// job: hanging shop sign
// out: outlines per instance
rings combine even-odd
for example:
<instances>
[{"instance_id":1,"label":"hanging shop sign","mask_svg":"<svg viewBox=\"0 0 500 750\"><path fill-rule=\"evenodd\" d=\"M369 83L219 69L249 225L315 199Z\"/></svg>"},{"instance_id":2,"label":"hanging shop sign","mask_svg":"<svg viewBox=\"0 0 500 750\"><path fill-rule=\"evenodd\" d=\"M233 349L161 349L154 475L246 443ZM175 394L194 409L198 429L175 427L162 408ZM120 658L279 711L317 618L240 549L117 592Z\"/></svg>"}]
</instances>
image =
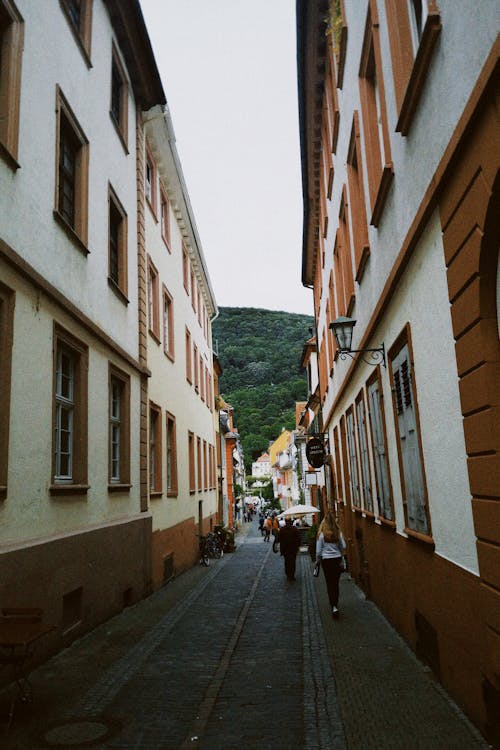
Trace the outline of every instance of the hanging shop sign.
<instances>
[{"instance_id":1,"label":"hanging shop sign","mask_svg":"<svg viewBox=\"0 0 500 750\"><path fill-rule=\"evenodd\" d=\"M316 468L320 468L324 465L325 455L324 442L317 437L313 437L308 440L306 447L306 456L310 465Z\"/></svg>"}]
</instances>

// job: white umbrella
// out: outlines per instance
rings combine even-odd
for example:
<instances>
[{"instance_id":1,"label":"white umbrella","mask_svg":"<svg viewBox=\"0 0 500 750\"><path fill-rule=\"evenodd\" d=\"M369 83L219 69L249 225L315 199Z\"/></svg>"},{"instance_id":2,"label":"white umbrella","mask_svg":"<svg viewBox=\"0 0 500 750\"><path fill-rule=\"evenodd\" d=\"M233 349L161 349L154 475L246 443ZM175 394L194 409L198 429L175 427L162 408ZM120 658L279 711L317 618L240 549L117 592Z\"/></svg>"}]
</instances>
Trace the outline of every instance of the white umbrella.
<instances>
[{"instance_id":1,"label":"white umbrella","mask_svg":"<svg viewBox=\"0 0 500 750\"><path fill-rule=\"evenodd\" d=\"M319 509L311 505L305 504L298 504L290 507L277 516L280 518L284 518L292 516L300 516L307 515L315 513L319 513Z\"/></svg>"}]
</instances>

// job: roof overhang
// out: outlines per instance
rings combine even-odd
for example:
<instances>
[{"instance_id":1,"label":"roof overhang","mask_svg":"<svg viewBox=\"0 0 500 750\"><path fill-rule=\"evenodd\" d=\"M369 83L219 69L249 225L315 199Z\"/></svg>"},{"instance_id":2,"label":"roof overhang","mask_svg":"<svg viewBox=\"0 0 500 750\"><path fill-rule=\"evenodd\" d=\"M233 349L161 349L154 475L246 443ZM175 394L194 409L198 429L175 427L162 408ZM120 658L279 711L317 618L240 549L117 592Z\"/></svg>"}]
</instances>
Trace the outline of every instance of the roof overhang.
<instances>
[{"instance_id":1,"label":"roof overhang","mask_svg":"<svg viewBox=\"0 0 500 750\"><path fill-rule=\"evenodd\" d=\"M303 222L302 277L302 285L310 287L314 284L319 226L319 183L324 75L324 69L326 53L326 20L329 6L328 0L297 0L296 8L297 18L297 53L299 120L302 178L303 206L304 211Z\"/></svg>"},{"instance_id":2,"label":"roof overhang","mask_svg":"<svg viewBox=\"0 0 500 750\"><path fill-rule=\"evenodd\" d=\"M104 0L115 33L122 53L125 59L135 98L140 107L146 110L158 104L163 106L166 102L166 98L143 16L138 0Z\"/></svg>"}]
</instances>

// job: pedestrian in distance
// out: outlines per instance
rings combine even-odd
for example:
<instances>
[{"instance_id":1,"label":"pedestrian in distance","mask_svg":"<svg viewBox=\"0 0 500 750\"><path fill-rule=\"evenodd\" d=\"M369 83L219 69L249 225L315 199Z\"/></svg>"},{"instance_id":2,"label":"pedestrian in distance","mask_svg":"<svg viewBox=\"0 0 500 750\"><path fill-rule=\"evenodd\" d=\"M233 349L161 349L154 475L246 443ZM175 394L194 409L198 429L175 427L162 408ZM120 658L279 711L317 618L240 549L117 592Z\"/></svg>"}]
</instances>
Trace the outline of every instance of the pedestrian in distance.
<instances>
[{"instance_id":1,"label":"pedestrian in distance","mask_svg":"<svg viewBox=\"0 0 500 750\"><path fill-rule=\"evenodd\" d=\"M285 575L289 581L295 581L296 558L300 545L300 531L292 524L292 520L287 518L285 526L280 531L280 550L281 554L284 558Z\"/></svg>"},{"instance_id":2,"label":"pedestrian in distance","mask_svg":"<svg viewBox=\"0 0 500 750\"><path fill-rule=\"evenodd\" d=\"M264 521L263 527L264 529L264 542L268 542L270 541L270 537L272 526L272 519L268 516L267 516Z\"/></svg>"},{"instance_id":3,"label":"pedestrian in distance","mask_svg":"<svg viewBox=\"0 0 500 750\"><path fill-rule=\"evenodd\" d=\"M343 554L345 553L346 547L344 538L333 513L329 510L321 523L318 530L316 544L316 566L322 566L325 577L329 601L333 617L336 618L339 614L338 604L339 600L339 582L340 576L344 568L343 561ZM319 572L319 567L315 568Z\"/></svg>"},{"instance_id":4,"label":"pedestrian in distance","mask_svg":"<svg viewBox=\"0 0 500 750\"><path fill-rule=\"evenodd\" d=\"M272 518L272 534L274 538L275 542L279 536L280 529L279 522L279 521L276 515L274 514Z\"/></svg>"},{"instance_id":5,"label":"pedestrian in distance","mask_svg":"<svg viewBox=\"0 0 500 750\"><path fill-rule=\"evenodd\" d=\"M259 529L262 537L264 534L264 522L265 518L263 513L261 511L259 514Z\"/></svg>"}]
</instances>

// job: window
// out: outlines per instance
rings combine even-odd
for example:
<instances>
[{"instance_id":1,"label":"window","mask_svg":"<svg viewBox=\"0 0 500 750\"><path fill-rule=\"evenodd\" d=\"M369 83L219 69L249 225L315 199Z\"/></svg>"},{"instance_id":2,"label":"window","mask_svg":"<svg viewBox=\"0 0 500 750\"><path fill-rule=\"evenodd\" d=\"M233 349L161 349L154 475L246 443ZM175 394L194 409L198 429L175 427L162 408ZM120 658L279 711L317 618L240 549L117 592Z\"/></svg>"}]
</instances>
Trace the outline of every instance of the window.
<instances>
[{"instance_id":1,"label":"window","mask_svg":"<svg viewBox=\"0 0 500 750\"><path fill-rule=\"evenodd\" d=\"M389 352L391 381L395 424L396 428L401 482L407 532L416 532L429 537L431 533L427 502L427 494L420 440L420 435L416 399L415 378L410 353L409 330L407 326Z\"/></svg>"},{"instance_id":2,"label":"window","mask_svg":"<svg viewBox=\"0 0 500 750\"><path fill-rule=\"evenodd\" d=\"M424 88L435 45L441 30L441 19L435 0L385 0L397 111L399 116L395 130L405 136L408 134L420 97Z\"/></svg>"},{"instance_id":3,"label":"window","mask_svg":"<svg viewBox=\"0 0 500 750\"><path fill-rule=\"evenodd\" d=\"M128 281L127 262L127 215L110 185L108 190L109 240L109 261L108 278L111 283L112 288L119 291L127 302Z\"/></svg>"},{"instance_id":4,"label":"window","mask_svg":"<svg viewBox=\"0 0 500 750\"><path fill-rule=\"evenodd\" d=\"M191 301L192 307L196 314L196 286L195 275L193 270L191 270L190 275L191 298Z\"/></svg>"},{"instance_id":5,"label":"window","mask_svg":"<svg viewBox=\"0 0 500 750\"><path fill-rule=\"evenodd\" d=\"M145 196L154 216L156 217L156 165L147 144L146 144L145 167Z\"/></svg>"},{"instance_id":6,"label":"window","mask_svg":"<svg viewBox=\"0 0 500 750\"><path fill-rule=\"evenodd\" d=\"M0 500L6 497L7 491L7 481L10 411L11 369L12 353L14 306L15 296L12 290L0 283L0 391L2 395L0 399Z\"/></svg>"},{"instance_id":7,"label":"window","mask_svg":"<svg viewBox=\"0 0 500 750\"><path fill-rule=\"evenodd\" d=\"M368 408L372 442L377 491L377 496L380 516L389 521L394 521L394 515L392 501L392 493L387 452L387 446L384 411L382 407L382 398L380 372L378 367L370 379L367 386L368 398Z\"/></svg>"},{"instance_id":8,"label":"window","mask_svg":"<svg viewBox=\"0 0 500 750\"><path fill-rule=\"evenodd\" d=\"M167 496L172 497L178 495L177 455L176 436L176 421L174 416L166 411L166 468Z\"/></svg>"},{"instance_id":9,"label":"window","mask_svg":"<svg viewBox=\"0 0 500 750\"><path fill-rule=\"evenodd\" d=\"M189 471L189 490L192 495L196 491L195 468L195 456L194 435L192 432L188 432L188 449Z\"/></svg>"},{"instance_id":10,"label":"window","mask_svg":"<svg viewBox=\"0 0 500 750\"><path fill-rule=\"evenodd\" d=\"M199 355L199 370L200 392L200 397L203 402L205 399L205 370L203 360L201 352Z\"/></svg>"},{"instance_id":11,"label":"window","mask_svg":"<svg viewBox=\"0 0 500 750\"><path fill-rule=\"evenodd\" d=\"M334 54L337 67L337 84L338 88L342 89L345 63L347 39L347 30L344 0L330 0L329 7L330 16L329 25L331 36L332 49Z\"/></svg>"},{"instance_id":12,"label":"window","mask_svg":"<svg viewBox=\"0 0 500 750\"><path fill-rule=\"evenodd\" d=\"M162 469L161 465L162 449L161 443L162 439L161 432L161 408L150 401L149 417L150 415L149 432L149 485L151 494L161 494L162 488Z\"/></svg>"},{"instance_id":13,"label":"window","mask_svg":"<svg viewBox=\"0 0 500 750\"><path fill-rule=\"evenodd\" d=\"M341 460L339 440L339 429L337 425L334 429L334 447L335 463L336 485L336 500L343 503L343 498L341 464Z\"/></svg>"},{"instance_id":14,"label":"window","mask_svg":"<svg viewBox=\"0 0 500 750\"><path fill-rule=\"evenodd\" d=\"M171 236L170 235L170 203L166 192L162 185L160 186L161 206L161 231L162 237L170 253Z\"/></svg>"},{"instance_id":15,"label":"window","mask_svg":"<svg viewBox=\"0 0 500 750\"><path fill-rule=\"evenodd\" d=\"M385 100L385 92L382 71L378 18L374 0L370 0L366 23L359 74L359 83L369 190L370 209L372 213L370 223L374 226L378 226L393 176L393 172Z\"/></svg>"},{"instance_id":16,"label":"window","mask_svg":"<svg viewBox=\"0 0 500 750\"><path fill-rule=\"evenodd\" d=\"M208 459L207 442L203 439L203 488L206 492L208 489Z\"/></svg>"},{"instance_id":17,"label":"window","mask_svg":"<svg viewBox=\"0 0 500 750\"><path fill-rule=\"evenodd\" d=\"M349 192L351 221L354 247L355 277L358 283L361 281L370 252L368 241L368 235L364 188L361 161L360 134L359 129L358 114L355 110L353 117L353 122L347 160L347 168Z\"/></svg>"},{"instance_id":18,"label":"window","mask_svg":"<svg viewBox=\"0 0 500 750\"><path fill-rule=\"evenodd\" d=\"M191 336L190 332L186 327L185 334L186 360L186 378L189 383L192 384L192 357L191 340Z\"/></svg>"},{"instance_id":19,"label":"window","mask_svg":"<svg viewBox=\"0 0 500 750\"><path fill-rule=\"evenodd\" d=\"M201 438L197 436L197 470L198 482L197 486L199 491L203 491L203 485L202 462L202 445Z\"/></svg>"},{"instance_id":20,"label":"window","mask_svg":"<svg viewBox=\"0 0 500 750\"><path fill-rule=\"evenodd\" d=\"M57 87L57 131L56 154L56 197L55 216L69 232L71 239L75 240L78 247L87 253L88 207L88 143L61 91Z\"/></svg>"},{"instance_id":21,"label":"window","mask_svg":"<svg viewBox=\"0 0 500 750\"><path fill-rule=\"evenodd\" d=\"M347 443L348 451L351 497L353 506L361 509L361 500L358 467L357 460L356 441L354 415L351 407L346 414Z\"/></svg>"},{"instance_id":22,"label":"window","mask_svg":"<svg viewBox=\"0 0 500 750\"><path fill-rule=\"evenodd\" d=\"M195 391L199 393L199 374L198 349L196 344L193 344L193 357L194 377L194 381Z\"/></svg>"},{"instance_id":23,"label":"window","mask_svg":"<svg viewBox=\"0 0 500 750\"><path fill-rule=\"evenodd\" d=\"M338 102L335 72L335 56L332 35L327 41L328 57L326 65L325 80L325 88L326 122L330 151L335 153L337 145L340 117Z\"/></svg>"},{"instance_id":24,"label":"window","mask_svg":"<svg viewBox=\"0 0 500 750\"><path fill-rule=\"evenodd\" d=\"M0 0L0 68L1 72L0 81L0 153L5 159L11 168L15 169L19 166L17 162L18 150L19 116L22 54L23 50L24 26L23 20L12 0Z\"/></svg>"},{"instance_id":25,"label":"window","mask_svg":"<svg viewBox=\"0 0 500 750\"><path fill-rule=\"evenodd\" d=\"M200 289L198 287L197 296L197 302L198 318L198 322L201 328L202 324L202 306Z\"/></svg>"},{"instance_id":26,"label":"window","mask_svg":"<svg viewBox=\"0 0 500 750\"><path fill-rule=\"evenodd\" d=\"M109 479L110 489L118 488L123 489L125 484L128 488L130 481L130 377L110 364L109 373Z\"/></svg>"},{"instance_id":27,"label":"window","mask_svg":"<svg viewBox=\"0 0 500 750\"><path fill-rule=\"evenodd\" d=\"M150 257L148 255L148 313L149 331L158 343L160 339L159 302L159 283L158 272Z\"/></svg>"},{"instance_id":28,"label":"window","mask_svg":"<svg viewBox=\"0 0 500 750\"><path fill-rule=\"evenodd\" d=\"M128 89L126 76L116 48L113 44L112 51L111 78L111 89L110 112L111 118L116 128L124 149L128 154Z\"/></svg>"},{"instance_id":29,"label":"window","mask_svg":"<svg viewBox=\"0 0 500 750\"><path fill-rule=\"evenodd\" d=\"M174 331L173 308L173 299L164 284L163 287L163 342L164 352L170 359L174 360Z\"/></svg>"},{"instance_id":30,"label":"window","mask_svg":"<svg viewBox=\"0 0 500 750\"><path fill-rule=\"evenodd\" d=\"M87 392L88 348L70 334L55 326L54 339L54 385L53 408L53 459L51 491L87 491L87 463L88 457L87 434Z\"/></svg>"},{"instance_id":31,"label":"window","mask_svg":"<svg viewBox=\"0 0 500 750\"><path fill-rule=\"evenodd\" d=\"M60 0L61 5L75 39L87 65L91 67L90 55L91 49L91 33L92 11L92 0Z\"/></svg>"},{"instance_id":32,"label":"window","mask_svg":"<svg viewBox=\"0 0 500 750\"><path fill-rule=\"evenodd\" d=\"M342 194L339 216L339 226L334 247L334 265L337 305L339 315L349 315L352 309L355 297L349 227L348 222L346 192L344 187Z\"/></svg>"},{"instance_id":33,"label":"window","mask_svg":"<svg viewBox=\"0 0 500 750\"><path fill-rule=\"evenodd\" d=\"M190 277L189 272L189 259L186 247L183 242L183 278L184 288L189 296L189 281Z\"/></svg>"},{"instance_id":34,"label":"window","mask_svg":"<svg viewBox=\"0 0 500 750\"><path fill-rule=\"evenodd\" d=\"M364 397L362 391L356 399L356 414L358 431L360 455L361 473L364 501L364 510L373 514L373 500L369 461L368 442Z\"/></svg>"}]
</instances>

